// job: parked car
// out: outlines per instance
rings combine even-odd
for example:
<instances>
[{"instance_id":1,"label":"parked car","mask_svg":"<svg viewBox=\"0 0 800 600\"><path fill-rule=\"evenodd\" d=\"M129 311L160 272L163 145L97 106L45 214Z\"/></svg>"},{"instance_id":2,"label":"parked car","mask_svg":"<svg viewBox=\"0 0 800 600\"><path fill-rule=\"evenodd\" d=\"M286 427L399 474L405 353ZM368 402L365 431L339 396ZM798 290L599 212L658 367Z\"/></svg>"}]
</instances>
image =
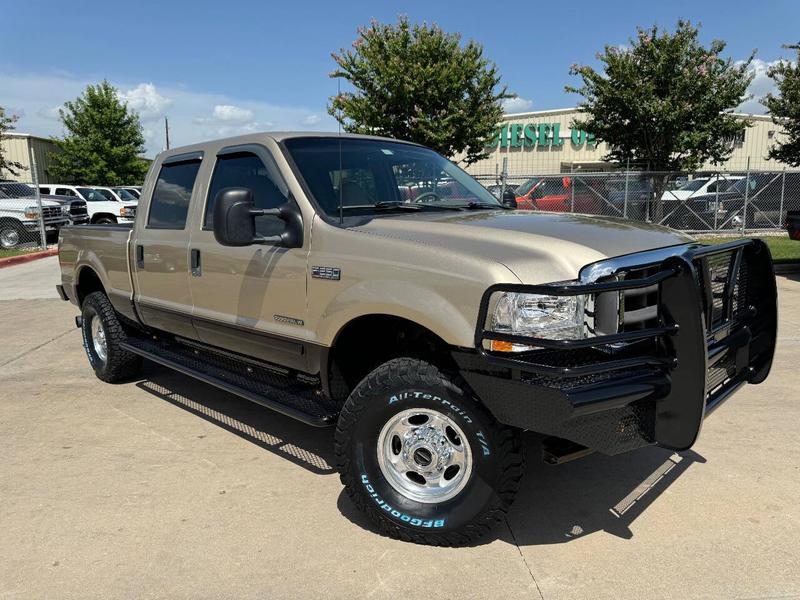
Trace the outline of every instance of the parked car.
<instances>
[{"instance_id":1,"label":"parked car","mask_svg":"<svg viewBox=\"0 0 800 600\"><path fill-rule=\"evenodd\" d=\"M116 200L109 200L107 195L91 187L60 184L40 184L40 192L62 196L73 196L85 201L91 224L130 223L135 219L137 202L124 202Z\"/></svg>"},{"instance_id":2,"label":"parked car","mask_svg":"<svg viewBox=\"0 0 800 600\"><path fill-rule=\"evenodd\" d=\"M26 184L3 182L0 186L0 248L9 249L27 243L40 241L39 219L40 212L34 197L29 195L32 191ZM60 203L41 198L42 216L46 234L57 234L60 228L69 223L68 211Z\"/></svg>"},{"instance_id":3,"label":"parked car","mask_svg":"<svg viewBox=\"0 0 800 600\"><path fill-rule=\"evenodd\" d=\"M542 178L532 185L525 194L517 196L517 207L521 209L541 210L551 212L572 212L586 214L602 214L603 197L597 189L602 187L602 181L590 176L584 177L566 176L560 177L550 177Z\"/></svg>"},{"instance_id":4,"label":"parked car","mask_svg":"<svg viewBox=\"0 0 800 600\"><path fill-rule=\"evenodd\" d=\"M502 184L491 184L486 188L495 198L500 199L503 192L503 188ZM517 186L510 184L506 184L505 189L505 193L514 193L516 197L516 192Z\"/></svg>"},{"instance_id":5,"label":"parked car","mask_svg":"<svg viewBox=\"0 0 800 600\"><path fill-rule=\"evenodd\" d=\"M68 224L73 225L87 224L90 221L86 206L86 202L76 197L48 194L40 190L41 198L45 200L56 202L62 206L62 210L68 219ZM35 188L26 184L17 182L0 182L0 191L4 191L8 197L27 198L35 202Z\"/></svg>"},{"instance_id":6,"label":"parked car","mask_svg":"<svg viewBox=\"0 0 800 600\"><path fill-rule=\"evenodd\" d=\"M675 230L618 219L509 210L455 164L422 146L382 138L316 133L251 134L167 151L154 159L135 225L67 228L60 237L61 297L79 306L84 349L97 378L110 383L138 376L143 357L315 426L336 426L334 456L349 498L385 535L435 545L469 545L502 519L517 490L523 471L522 430L544 434L545 460L556 464L595 450L611 455L654 444L679 451L693 446L705 416L746 383L761 383L771 369L777 330L776 288L769 248L758 239L705 247ZM396 175L412 164L429 172L458 183L458 196L407 203Z\"/></svg>"},{"instance_id":7,"label":"parked car","mask_svg":"<svg viewBox=\"0 0 800 600\"><path fill-rule=\"evenodd\" d=\"M114 200L120 202L131 202L138 203L138 198L123 188L115 188L104 186L90 186L95 190L99 192L109 200Z\"/></svg>"},{"instance_id":8,"label":"parked car","mask_svg":"<svg viewBox=\"0 0 800 600\"><path fill-rule=\"evenodd\" d=\"M684 229L701 229L706 227L704 223L714 223L714 212L717 212L717 225L728 228L740 228L745 220L744 226L749 229L762 227L767 228L778 227L785 222L787 208L800 205L800 172L758 172L738 179L723 193L706 194L693 197L685 202L684 210L677 211L669 224Z\"/></svg>"},{"instance_id":9,"label":"parked car","mask_svg":"<svg viewBox=\"0 0 800 600\"><path fill-rule=\"evenodd\" d=\"M679 201L706 194L713 194L725 192L737 181L744 176L732 175L714 175L707 177L699 177L685 183L676 189L665 191L662 195L662 200L666 202Z\"/></svg>"},{"instance_id":10,"label":"parked car","mask_svg":"<svg viewBox=\"0 0 800 600\"><path fill-rule=\"evenodd\" d=\"M111 189L121 201L138 202L140 196L140 192L131 188L119 187L111 188Z\"/></svg>"}]
</instances>

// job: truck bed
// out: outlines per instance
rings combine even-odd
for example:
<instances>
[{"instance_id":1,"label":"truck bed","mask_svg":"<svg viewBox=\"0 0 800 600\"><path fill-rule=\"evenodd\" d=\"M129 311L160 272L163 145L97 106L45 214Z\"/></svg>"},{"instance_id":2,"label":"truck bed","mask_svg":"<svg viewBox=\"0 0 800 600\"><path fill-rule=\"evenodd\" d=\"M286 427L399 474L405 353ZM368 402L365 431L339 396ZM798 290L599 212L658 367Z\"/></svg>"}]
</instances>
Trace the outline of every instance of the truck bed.
<instances>
[{"instance_id":1,"label":"truck bed","mask_svg":"<svg viewBox=\"0 0 800 600\"><path fill-rule=\"evenodd\" d=\"M59 260L62 277L62 284L70 300L77 305L80 303L74 288L85 267L91 267L99 277L112 303L118 311L126 314L130 312L130 302L133 291L128 258L130 237L132 233L132 224L105 224L95 225L68 226L61 229L59 240Z\"/></svg>"}]
</instances>

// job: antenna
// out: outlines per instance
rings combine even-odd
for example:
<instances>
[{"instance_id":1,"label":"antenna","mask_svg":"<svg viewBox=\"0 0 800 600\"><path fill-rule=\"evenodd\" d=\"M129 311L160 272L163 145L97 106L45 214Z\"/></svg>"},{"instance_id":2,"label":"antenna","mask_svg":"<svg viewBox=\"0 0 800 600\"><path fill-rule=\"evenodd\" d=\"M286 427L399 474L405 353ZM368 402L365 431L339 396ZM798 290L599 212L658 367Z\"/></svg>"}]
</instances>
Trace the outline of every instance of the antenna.
<instances>
[{"instance_id":1,"label":"antenna","mask_svg":"<svg viewBox=\"0 0 800 600\"><path fill-rule=\"evenodd\" d=\"M341 80L340 76L337 80L338 91L337 92L337 100L339 100L339 116L337 120L338 124L338 139L339 161L339 183L338 187L339 203L339 222L340 226L343 225L343 183L342 160L342 151L341 120L342 116L341 101Z\"/></svg>"},{"instance_id":2,"label":"antenna","mask_svg":"<svg viewBox=\"0 0 800 600\"><path fill-rule=\"evenodd\" d=\"M166 149L168 150L170 149L169 128L168 119L165 115L165 133Z\"/></svg>"}]
</instances>

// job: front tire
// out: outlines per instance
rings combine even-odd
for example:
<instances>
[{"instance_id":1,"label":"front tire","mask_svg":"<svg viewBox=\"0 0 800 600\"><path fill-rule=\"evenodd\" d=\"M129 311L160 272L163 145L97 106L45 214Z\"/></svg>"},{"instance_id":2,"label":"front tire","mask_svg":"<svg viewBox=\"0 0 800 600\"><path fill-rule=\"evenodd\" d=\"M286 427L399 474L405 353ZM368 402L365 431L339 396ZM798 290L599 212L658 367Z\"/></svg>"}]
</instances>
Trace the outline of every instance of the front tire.
<instances>
[{"instance_id":1,"label":"front tire","mask_svg":"<svg viewBox=\"0 0 800 600\"><path fill-rule=\"evenodd\" d=\"M126 340L127 336L107 296L102 292L93 292L86 296L82 305L82 329L84 348L90 363L97 377L103 381L113 383L133 378L140 373L142 362L139 356L121 348L120 344Z\"/></svg>"},{"instance_id":2,"label":"front tire","mask_svg":"<svg viewBox=\"0 0 800 600\"><path fill-rule=\"evenodd\" d=\"M0 248L5 249L11 249L20 245L26 238L26 232L27 233L23 227L14 223L2 223L0 226Z\"/></svg>"},{"instance_id":3,"label":"front tire","mask_svg":"<svg viewBox=\"0 0 800 600\"><path fill-rule=\"evenodd\" d=\"M484 407L432 365L416 359L402 358L388 361L369 374L353 391L342 409L337 426L335 451L338 470L350 498L377 526L382 533L391 537L422 544L453 546L468 544L486 534L506 513L517 491L523 470L523 455L518 431L498 424Z\"/></svg>"}]
</instances>

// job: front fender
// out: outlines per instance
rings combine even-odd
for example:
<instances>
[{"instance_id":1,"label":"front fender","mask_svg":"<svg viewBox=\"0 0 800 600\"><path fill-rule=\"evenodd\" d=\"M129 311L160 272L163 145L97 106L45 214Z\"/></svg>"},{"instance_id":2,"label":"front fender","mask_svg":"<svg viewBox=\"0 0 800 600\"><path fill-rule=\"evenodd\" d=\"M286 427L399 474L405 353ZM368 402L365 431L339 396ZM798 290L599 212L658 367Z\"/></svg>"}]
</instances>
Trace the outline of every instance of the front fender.
<instances>
[{"instance_id":1,"label":"front fender","mask_svg":"<svg viewBox=\"0 0 800 600\"><path fill-rule=\"evenodd\" d=\"M388 315L406 319L426 328L452 346L469 347L474 345L475 326L480 299L479 295L474 298L462 298L458 305L431 289L404 281L379 279L360 282L345 289L331 300L318 325L319 342L330 347L339 333L349 322L359 317L370 315Z\"/></svg>"}]
</instances>

